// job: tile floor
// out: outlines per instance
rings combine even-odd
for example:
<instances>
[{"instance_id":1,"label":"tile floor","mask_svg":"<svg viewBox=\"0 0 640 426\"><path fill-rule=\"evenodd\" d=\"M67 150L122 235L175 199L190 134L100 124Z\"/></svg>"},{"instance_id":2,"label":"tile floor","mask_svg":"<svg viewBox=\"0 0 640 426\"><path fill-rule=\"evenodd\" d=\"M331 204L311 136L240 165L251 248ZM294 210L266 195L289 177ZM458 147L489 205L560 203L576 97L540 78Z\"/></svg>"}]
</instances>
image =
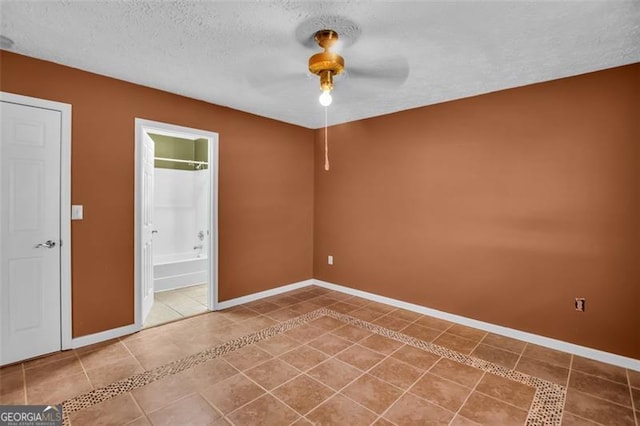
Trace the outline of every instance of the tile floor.
<instances>
[{"instance_id":1,"label":"tile floor","mask_svg":"<svg viewBox=\"0 0 640 426\"><path fill-rule=\"evenodd\" d=\"M79 425L107 424L154 425L196 424L223 425L408 425L412 424L471 425L561 424L566 425L637 425L640 412L640 373L492 334L317 287L309 287L219 312L214 312L141 331L133 335L76 350L68 351L0 369L0 404L42 404L63 403L66 424Z\"/></svg>"},{"instance_id":2,"label":"tile floor","mask_svg":"<svg viewBox=\"0 0 640 426\"><path fill-rule=\"evenodd\" d=\"M207 283L198 285L154 293L154 303L143 327L146 328L174 321L183 318L207 312Z\"/></svg>"}]
</instances>

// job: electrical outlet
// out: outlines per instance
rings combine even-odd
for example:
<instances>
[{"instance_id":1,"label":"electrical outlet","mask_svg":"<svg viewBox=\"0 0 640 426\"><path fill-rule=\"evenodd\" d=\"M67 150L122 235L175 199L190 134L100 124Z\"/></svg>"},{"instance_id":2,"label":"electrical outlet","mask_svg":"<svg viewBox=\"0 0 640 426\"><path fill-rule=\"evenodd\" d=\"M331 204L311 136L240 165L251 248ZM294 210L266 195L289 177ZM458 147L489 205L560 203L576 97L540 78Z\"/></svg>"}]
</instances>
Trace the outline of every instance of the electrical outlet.
<instances>
[{"instance_id":1,"label":"electrical outlet","mask_svg":"<svg viewBox=\"0 0 640 426\"><path fill-rule=\"evenodd\" d=\"M576 311L583 312L585 311L586 305L586 299L584 298L575 298L575 307Z\"/></svg>"},{"instance_id":2,"label":"electrical outlet","mask_svg":"<svg viewBox=\"0 0 640 426\"><path fill-rule=\"evenodd\" d=\"M330 255L329 254L328 259L327 261L329 265L333 265L333 257L334 256Z\"/></svg>"}]
</instances>

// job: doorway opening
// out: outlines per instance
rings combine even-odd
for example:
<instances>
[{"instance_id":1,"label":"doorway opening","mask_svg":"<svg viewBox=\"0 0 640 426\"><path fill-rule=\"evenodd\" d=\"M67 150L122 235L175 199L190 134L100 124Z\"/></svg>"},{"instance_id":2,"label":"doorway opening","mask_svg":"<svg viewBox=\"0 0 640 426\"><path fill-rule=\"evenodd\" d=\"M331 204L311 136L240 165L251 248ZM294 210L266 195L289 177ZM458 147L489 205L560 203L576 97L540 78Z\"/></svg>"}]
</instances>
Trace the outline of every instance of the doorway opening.
<instances>
[{"instance_id":1,"label":"doorway opening","mask_svg":"<svg viewBox=\"0 0 640 426\"><path fill-rule=\"evenodd\" d=\"M136 272L135 315L136 325L141 328L154 326L216 309L217 301L217 223L218 137L217 133L136 118L136 213L135 266Z\"/></svg>"}]
</instances>

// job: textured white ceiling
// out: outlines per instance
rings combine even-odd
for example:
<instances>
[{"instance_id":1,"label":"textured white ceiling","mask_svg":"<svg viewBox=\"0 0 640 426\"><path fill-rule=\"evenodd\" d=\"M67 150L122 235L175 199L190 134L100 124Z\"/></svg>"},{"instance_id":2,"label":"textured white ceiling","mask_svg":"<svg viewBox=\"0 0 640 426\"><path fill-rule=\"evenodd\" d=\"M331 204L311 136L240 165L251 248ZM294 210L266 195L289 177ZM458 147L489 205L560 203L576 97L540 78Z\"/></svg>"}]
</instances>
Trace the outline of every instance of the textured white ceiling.
<instances>
[{"instance_id":1,"label":"textured white ceiling","mask_svg":"<svg viewBox=\"0 0 640 426\"><path fill-rule=\"evenodd\" d=\"M340 32L344 43L341 52L345 59L347 72L337 77L333 103L329 108L329 124L336 124L513 87L536 83L640 61L640 1L507 2L503 1L445 2L321 2L265 1L261 2L167 1L0 1L1 33L16 43L8 50L311 128L324 126L324 113L316 98L320 93L318 79L307 72L307 59L320 49L311 42L312 33L329 25ZM369 68L369 76L360 71Z\"/></svg>"}]
</instances>

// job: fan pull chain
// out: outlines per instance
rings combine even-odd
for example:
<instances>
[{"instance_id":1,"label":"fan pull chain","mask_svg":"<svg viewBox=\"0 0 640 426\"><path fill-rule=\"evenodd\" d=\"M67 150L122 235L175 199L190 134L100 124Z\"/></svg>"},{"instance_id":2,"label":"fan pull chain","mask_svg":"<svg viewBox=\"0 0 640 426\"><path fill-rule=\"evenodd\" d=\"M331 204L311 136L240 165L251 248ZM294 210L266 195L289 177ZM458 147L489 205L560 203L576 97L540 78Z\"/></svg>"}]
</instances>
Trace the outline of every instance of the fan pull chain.
<instances>
[{"instance_id":1,"label":"fan pull chain","mask_svg":"<svg viewBox=\"0 0 640 426\"><path fill-rule=\"evenodd\" d=\"M328 139L327 135L328 131L328 120L327 122L328 107L325 107L325 127L324 138L325 158L325 162L324 167L325 171L329 171L330 168L328 154Z\"/></svg>"}]
</instances>

